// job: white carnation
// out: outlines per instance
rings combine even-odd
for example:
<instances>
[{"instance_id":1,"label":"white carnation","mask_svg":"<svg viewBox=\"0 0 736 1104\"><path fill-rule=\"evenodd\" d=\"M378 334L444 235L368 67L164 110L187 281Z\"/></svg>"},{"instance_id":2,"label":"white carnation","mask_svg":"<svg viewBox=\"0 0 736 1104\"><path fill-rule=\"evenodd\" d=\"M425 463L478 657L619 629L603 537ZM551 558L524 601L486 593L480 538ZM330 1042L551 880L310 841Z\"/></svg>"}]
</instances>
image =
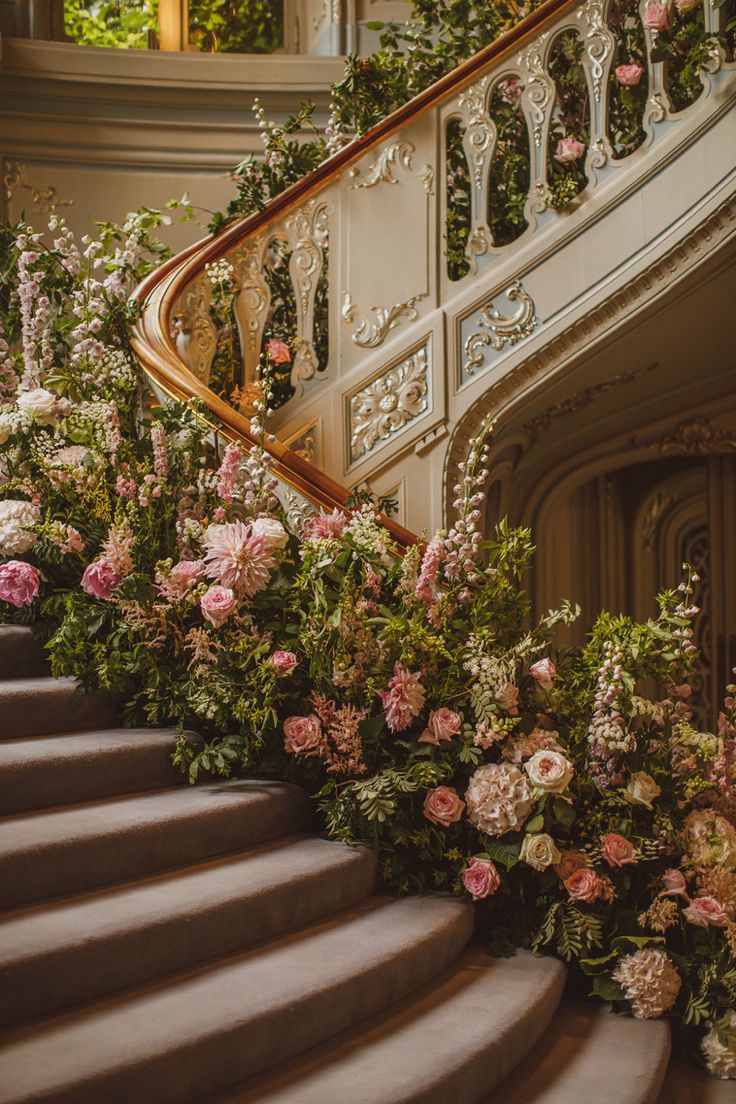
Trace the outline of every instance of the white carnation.
<instances>
[{"instance_id":1,"label":"white carnation","mask_svg":"<svg viewBox=\"0 0 736 1104\"><path fill-rule=\"evenodd\" d=\"M9 500L0 501L0 555L11 556L24 553L30 549L36 541L37 537L35 533L27 531L31 527L39 523L40 517L38 509L26 500Z\"/></svg>"}]
</instances>

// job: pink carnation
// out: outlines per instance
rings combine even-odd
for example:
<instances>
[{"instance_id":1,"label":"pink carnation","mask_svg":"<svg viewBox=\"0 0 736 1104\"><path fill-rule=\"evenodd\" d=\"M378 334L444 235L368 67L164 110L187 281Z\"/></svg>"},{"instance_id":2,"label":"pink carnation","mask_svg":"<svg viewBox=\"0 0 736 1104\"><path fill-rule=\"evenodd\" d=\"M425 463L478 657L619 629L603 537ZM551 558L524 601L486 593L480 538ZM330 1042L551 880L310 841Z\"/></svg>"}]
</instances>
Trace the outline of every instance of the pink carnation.
<instances>
[{"instance_id":1,"label":"pink carnation","mask_svg":"<svg viewBox=\"0 0 736 1104\"><path fill-rule=\"evenodd\" d=\"M287 753L312 757L319 753L322 737L320 719L314 714L307 716L291 716L283 723L284 737L284 748Z\"/></svg>"},{"instance_id":2,"label":"pink carnation","mask_svg":"<svg viewBox=\"0 0 736 1104\"><path fill-rule=\"evenodd\" d=\"M600 895L601 889L600 879L594 870L588 867L584 867L571 874L564 883L571 900L579 901L589 904L594 903Z\"/></svg>"},{"instance_id":3,"label":"pink carnation","mask_svg":"<svg viewBox=\"0 0 736 1104\"><path fill-rule=\"evenodd\" d=\"M101 600L108 600L122 581L122 577L116 572L105 557L101 558L88 565L83 574L81 582L82 588L90 595Z\"/></svg>"},{"instance_id":4,"label":"pink carnation","mask_svg":"<svg viewBox=\"0 0 736 1104\"><path fill-rule=\"evenodd\" d=\"M395 732L405 730L422 711L426 692L417 673L409 672L398 661L394 667L394 674L388 685L388 690L379 692L386 716L388 727Z\"/></svg>"},{"instance_id":5,"label":"pink carnation","mask_svg":"<svg viewBox=\"0 0 736 1104\"><path fill-rule=\"evenodd\" d=\"M0 599L17 607L31 604L39 592L41 579L38 569L26 562L22 561L11 560L0 566Z\"/></svg>"},{"instance_id":6,"label":"pink carnation","mask_svg":"<svg viewBox=\"0 0 736 1104\"><path fill-rule=\"evenodd\" d=\"M682 914L688 922L694 925L706 928L711 926L716 927L725 927L729 921L728 915L718 900L711 896L700 896L692 899L689 906L683 910Z\"/></svg>"},{"instance_id":7,"label":"pink carnation","mask_svg":"<svg viewBox=\"0 0 736 1104\"><path fill-rule=\"evenodd\" d=\"M273 338L269 340L266 345L266 355L271 362L276 365L286 364L291 362L291 353L288 345L281 340Z\"/></svg>"},{"instance_id":8,"label":"pink carnation","mask_svg":"<svg viewBox=\"0 0 736 1104\"><path fill-rule=\"evenodd\" d=\"M423 813L426 818L436 825L447 828L461 819L465 805L453 787L441 786L427 792L423 807Z\"/></svg>"},{"instance_id":9,"label":"pink carnation","mask_svg":"<svg viewBox=\"0 0 736 1104\"><path fill-rule=\"evenodd\" d=\"M238 606L238 600L233 589L217 585L213 585L205 592L200 601L201 612L206 620L216 628L221 627Z\"/></svg>"},{"instance_id":10,"label":"pink carnation","mask_svg":"<svg viewBox=\"0 0 736 1104\"><path fill-rule=\"evenodd\" d=\"M297 665L297 657L293 652L284 650L277 650L273 652L268 661L275 670L280 675L289 673Z\"/></svg>"},{"instance_id":11,"label":"pink carnation","mask_svg":"<svg viewBox=\"0 0 736 1104\"><path fill-rule=\"evenodd\" d=\"M566 163L578 160L585 154L585 145L576 139L571 137L565 137L558 141L554 154L554 159L560 163Z\"/></svg>"},{"instance_id":12,"label":"pink carnation","mask_svg":"<svg viewBox=\"0 0 736 1104\"><path fill-rule=\"evenodd\" d=\"M491 859L476 859L471 860L462 875L463 886L474 900L484 899L495 893L501 884L501 880L496 867Z\"/></svg>"},{"instance_id":13,"label":"pink carnation","mask_svg":"<svg viewBox=\"0 0 736 1104\"><path fill-rule=\"evenodd\" d=\"M635 64L624 64L616 67L615 74L618 81L622 86L629 87L638 85L643 74L643 68Z\"/></svg>"},{"instance_id":14,"label":"pink carnation","mask_svg":"<svg viewBox=\"0 0 736 1104\"><path fill-rule=\"evenodd\" d=\"M322 511L318 515L309 519L304 530L304 540L312 541L322 539L340 540L349 518L343 512L335 508L330 515Z\"/></svg>"},{"instance_id":15,"label":"pink carnation","mask_svg":"<svg viewBox=\"0 0 736 1104\"><path fill-rule=\"evenodd\" d=\"M206 531L204 543L206 549L205 560L207 574L221 583L223 587L232 589L239 594L251 597L268 585L271 570L275 565L273 544L262 536L252 533L251 527L238 520L230 523L210 525Z\"/></svg>"},{"instance_id":16,"label":"pink carnation","mask_svg":"<svg viewBox=\"0 0 736 1104\"><path fill-rule=\"evenodd\" d=\"M429 718L427 726L417 742L437 745L443 742L448 742L461 731L461 719L458 714L446 707L443 707L436 711L430 711Z\"/></svg>"},{"instance_id":17,"label":"pink carnation","mask_svg":"<svg viewBox=\"0 0 736 1104\"><path fill-rule=\"evenodd\" d=\"M638 862L636 849L632 843L624 837L615 833L608 833L605 837L603 843L603 856L611 867L620 867Z\"/></svg>"}]
</instances>

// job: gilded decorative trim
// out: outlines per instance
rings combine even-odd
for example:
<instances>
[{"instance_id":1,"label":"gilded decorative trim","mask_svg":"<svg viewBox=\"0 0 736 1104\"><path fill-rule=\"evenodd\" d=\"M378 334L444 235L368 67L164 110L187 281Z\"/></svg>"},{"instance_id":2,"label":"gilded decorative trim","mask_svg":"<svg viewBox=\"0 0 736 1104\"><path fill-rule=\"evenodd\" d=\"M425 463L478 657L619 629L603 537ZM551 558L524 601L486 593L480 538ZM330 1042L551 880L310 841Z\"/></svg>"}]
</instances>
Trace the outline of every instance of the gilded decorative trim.
<instances>
[{"instance_id":1,"label":"gilded decorative trim","mask_svg":"<svg viewBox=\"0 0 736 1104\"><path fill-rule=\"evenodd\" d=\"M736 450L736 430L726 428L701 415L681 421L671 432L647 438L636 436L632 437L632 446L637 447L647 447L663 455L704 456Z\"/></svg>"}]
</instances>

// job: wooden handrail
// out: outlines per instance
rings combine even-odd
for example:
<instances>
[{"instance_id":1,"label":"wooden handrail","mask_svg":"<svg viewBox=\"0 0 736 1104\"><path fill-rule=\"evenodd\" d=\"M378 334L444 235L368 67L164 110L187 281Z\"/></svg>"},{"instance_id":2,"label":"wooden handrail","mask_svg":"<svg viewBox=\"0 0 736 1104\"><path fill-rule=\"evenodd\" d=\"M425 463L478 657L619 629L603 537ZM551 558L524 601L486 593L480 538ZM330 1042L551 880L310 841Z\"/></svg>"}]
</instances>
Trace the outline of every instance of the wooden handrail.
<instances>
[{"instance_id":1,"label":"wooden handrail","mask_svg":"<svg viewBox=\"0 0 736 1104\"><path fill-rule=\"evenodd\" d=\"M407 123L457 93L468 84L491 62L497 62L517 51L551 20L575 7L579 0L548 0L489 45L381 121L376 126L322 163L319 167L272 199L264 208L191 245L148 276L136 290L134 297L142 313L132 332L132 347L144 368L168 395L180 399L200 398L219 424L218 429L233 440L254 442L248 419L226 403L189 371L176 350L171 323L173 307L185 287L209 264L332 182L337 175ZM275 461L276 474L303 495L329 509L343 505L351 492L277 440L267 446ZM402 546L415 541L416 537L397 523L386 521L394 537Z\"/></svg>"}]
</instances>

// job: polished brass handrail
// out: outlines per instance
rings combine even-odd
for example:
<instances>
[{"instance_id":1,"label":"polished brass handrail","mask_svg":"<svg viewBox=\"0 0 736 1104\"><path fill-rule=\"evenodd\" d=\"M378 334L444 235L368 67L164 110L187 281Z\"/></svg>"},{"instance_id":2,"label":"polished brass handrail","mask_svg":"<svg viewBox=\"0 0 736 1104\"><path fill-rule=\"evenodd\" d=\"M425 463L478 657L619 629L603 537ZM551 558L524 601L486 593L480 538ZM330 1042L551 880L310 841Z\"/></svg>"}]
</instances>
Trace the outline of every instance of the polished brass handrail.
<instances>
[{"instance_id":1,"label":"polished brass handrail","mask_svg":"<svg viewBox=\"0 0 736 1104\"><path fill-rule=\"evenodd\" d=\"M191 373L179 355L174 342L172 321L174 306L183 290L207 265L229 252L232 248L334 181L347 167L412 120L452 96L475 79L485 67L516 52L558 16L575 7L579 0L548 0L489 45L377 124L365 135L346 146L311 173L282 192L259 211L234 222L216 235L211 235L185 249L148 276L134 293L141 312L132 334L132 346L143 368L167 394L180 399L201 399L218 429L229 439L247 442L254 441L248 418L231 407ZM351 492L280 442L272 441L267 447L274 458L276 475L310 500L330 509L344 504ZM387 522L394 536L403 545L417 539L409 531L393 522Z\"/></svg>"}]
</instances>

